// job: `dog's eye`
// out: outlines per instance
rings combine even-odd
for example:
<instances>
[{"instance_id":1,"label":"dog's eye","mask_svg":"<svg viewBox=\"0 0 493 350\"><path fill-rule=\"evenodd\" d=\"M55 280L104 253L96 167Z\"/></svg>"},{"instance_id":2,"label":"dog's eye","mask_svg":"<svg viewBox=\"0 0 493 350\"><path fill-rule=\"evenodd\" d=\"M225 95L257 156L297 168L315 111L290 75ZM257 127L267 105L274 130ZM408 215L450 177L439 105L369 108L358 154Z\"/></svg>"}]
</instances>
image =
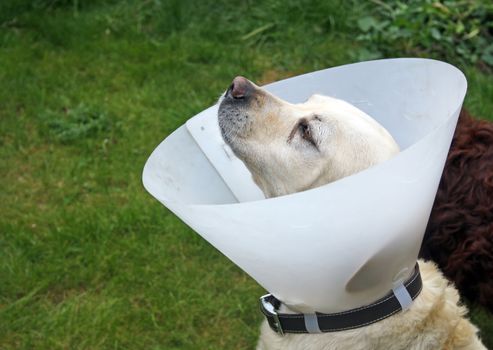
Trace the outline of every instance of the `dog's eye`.
<instances>
[{"instance_id":1,"label":"dog's eye","mask_svg":"<svg viewBox=\"0 0 493 350\"><path fill-rule=\"evenodd\" d=\"M318 147L313 137L313 136L309 123L305 120L301 120L298 125L298 129L303 139L309 142L314 146L318 149Z\"/></svg>"},{"instance_id":2,"label":"dog's eye","mask_svg":"<svg viewBox=\"0 0 493 350\"><path fill-rule=\"evenodd\" d=\"M303 118L297 122L293 128L287 140L288 143L292 143L291 142L295 136L295 135L299 135L302 139L308 142L318 150L318 145L313 136L312 130L308 120Z\"/></svg>"},{"instance_id":3,"label":"dog's eye","mask_svg":"<svg viewBox=\"0 0 493 350\"><path fill-rule=\"evenodd\" d=\"M305 139L311 139L311 131L309 126L308 123L304 122L300 122L299 127L300 132L302 137Z\"/></svg>"}]
</instances>

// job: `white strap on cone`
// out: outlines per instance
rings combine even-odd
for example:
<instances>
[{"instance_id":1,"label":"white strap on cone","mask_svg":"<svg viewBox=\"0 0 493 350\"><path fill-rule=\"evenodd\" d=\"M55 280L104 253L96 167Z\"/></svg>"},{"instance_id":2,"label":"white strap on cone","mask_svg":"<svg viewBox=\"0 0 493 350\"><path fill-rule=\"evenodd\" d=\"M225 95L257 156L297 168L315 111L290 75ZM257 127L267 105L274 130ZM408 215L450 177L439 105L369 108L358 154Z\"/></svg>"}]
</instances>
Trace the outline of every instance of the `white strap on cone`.
<instances>
[{"instance_id":1,"label":"white strap on cone","mask_svg":"<svg viewBox=\"0 0 493 350\"><path fill-rule=\"evenodd\" d=\"M403 311L407 310L412 304L413 300L407 289L405 287L402 281L395 286L392 290L395 296L399 302Z\"/></svg>"},{"instance_id":2,"label":"white strap on cone","mask_svg":"<svg viewBox=\"0 0 493 350\"><path fill-rule=\"evenodd\" d=\"M313 333L314 334L318 333L322 333L319 327L318 320L316 314L312 313L308 314L304 314L305 327L309 333Z\"/></svg>"}]
</instances>

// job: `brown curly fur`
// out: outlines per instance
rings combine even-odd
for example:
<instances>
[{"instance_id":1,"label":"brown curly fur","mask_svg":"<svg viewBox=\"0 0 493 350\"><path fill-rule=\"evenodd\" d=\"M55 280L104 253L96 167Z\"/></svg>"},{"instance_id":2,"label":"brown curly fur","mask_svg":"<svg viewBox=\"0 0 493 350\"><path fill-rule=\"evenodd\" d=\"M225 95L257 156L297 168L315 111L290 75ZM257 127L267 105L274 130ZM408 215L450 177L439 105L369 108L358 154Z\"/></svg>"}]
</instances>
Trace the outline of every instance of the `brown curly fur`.
<instances>
[{"instance_id":1,"label":"brown curly fur","mask_svg":"<svg viewBox=\"0 0 493 350\"><path fill-rule=\"evenodd\" d=\"M471 118L467 112L462 110L435 201L422 246L421 257L435 261L447 277L454 282L462 295L485 306L493 313L493 123Z\"/></svg>"}]
</instances>

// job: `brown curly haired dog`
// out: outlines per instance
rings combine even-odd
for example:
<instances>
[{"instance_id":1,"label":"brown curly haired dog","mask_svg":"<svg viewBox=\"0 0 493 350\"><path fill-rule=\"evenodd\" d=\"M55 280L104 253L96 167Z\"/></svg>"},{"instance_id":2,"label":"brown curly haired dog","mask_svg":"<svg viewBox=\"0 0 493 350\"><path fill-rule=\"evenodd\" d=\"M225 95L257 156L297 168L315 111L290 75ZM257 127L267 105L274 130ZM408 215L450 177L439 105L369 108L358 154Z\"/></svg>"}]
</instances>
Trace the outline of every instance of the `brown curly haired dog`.
<instances>
[{"instance_id":1,"label":"brown curly haired dog","mask_svg":"<svg viewBox=\"0 0 493 350\"><path fill-rule=\"evenodd\" d=\"M430 218L422 246L421 257L435 261L447 277L454 282L462 295L473 301L481 304L493 312L493 123L472 118L464 109L461 113Z\"/></svg>"}]
</instances>

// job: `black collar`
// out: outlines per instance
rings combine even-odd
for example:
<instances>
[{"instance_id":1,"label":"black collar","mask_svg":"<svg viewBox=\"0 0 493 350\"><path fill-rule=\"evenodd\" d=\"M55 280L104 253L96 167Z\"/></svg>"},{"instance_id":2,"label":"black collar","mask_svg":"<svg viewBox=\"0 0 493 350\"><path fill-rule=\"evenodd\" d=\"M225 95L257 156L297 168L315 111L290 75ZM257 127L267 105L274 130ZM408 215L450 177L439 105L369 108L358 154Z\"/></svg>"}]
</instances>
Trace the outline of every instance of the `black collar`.
<instances>
[{"instance_id":1,"label":"black collar","mask_svg":"<svg viewBox=\"0 0 493 350\"><path fill-rule=\"evenodd\" d=\"M280 301L270 294L261 297L260 302L260 308L267 320L272 330L280 334L289 333L309 333L332 332L358 328L380 321L400 311L409 307L411 302L418 296L422 288L422 282L418 265L416 264L415 270L409 279L399 286L391 291L384 297L369 305L342 312L327 314L320 313L310 314L286 314L276 313L281 305Z\"/></svg>"}]
</instances>

